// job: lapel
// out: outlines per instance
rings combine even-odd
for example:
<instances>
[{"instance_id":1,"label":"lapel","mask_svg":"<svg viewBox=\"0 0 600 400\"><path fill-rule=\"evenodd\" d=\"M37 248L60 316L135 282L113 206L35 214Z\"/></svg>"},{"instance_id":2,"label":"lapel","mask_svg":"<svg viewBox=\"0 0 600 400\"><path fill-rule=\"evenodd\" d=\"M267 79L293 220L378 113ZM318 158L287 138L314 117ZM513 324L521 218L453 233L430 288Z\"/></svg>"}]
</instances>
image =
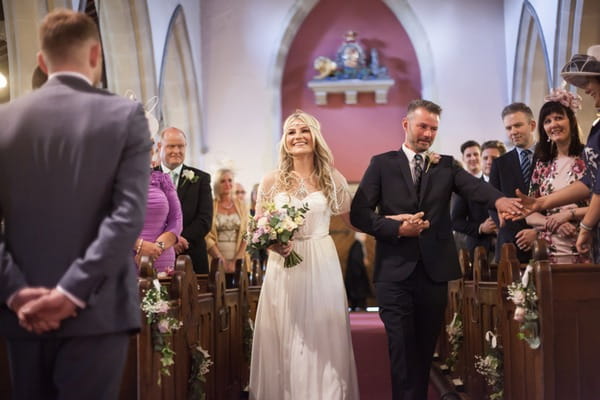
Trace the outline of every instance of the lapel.
<instances>
[{"instance_id":1,"label":"lapel","mask_svg":"<svg viewBox=\"0 0 600 400\"><path fill-rule=\"evenodd\" d=\"M407 187L411 202L417 203L417 195L415 186L413 181L408 159L406 155L402 149L398 150L397 166L400 171L406 187Z\"/></svg>"},{"instance_id":2,"label":"lapel","mask_svg":"<svg viewBox=\"0 0 600 400\"><path fill-rule=\"evenodd\" d=\"M185 193L186 193L191 184L189 181L185 180L184 175L184 171L188 169L184 164L181 170L181 172L179 176L177 188L178 197L182 200Z\"/></svg>"},{"instance_id":3,"label":"lapel","mask_svg":"<svg viewBox=\"0 0 600 400\"><path fill-rule=\"evenodd\" d=\"M424 167L423 174L421 180L421 186L419 194L419 206L420 206L423 199L424 195L427 191L427 189L429 182L431 174L434 172L433 165L430 165L430 161L428 157L426 155L424 158Z\"/></svg>"}]
</instances>

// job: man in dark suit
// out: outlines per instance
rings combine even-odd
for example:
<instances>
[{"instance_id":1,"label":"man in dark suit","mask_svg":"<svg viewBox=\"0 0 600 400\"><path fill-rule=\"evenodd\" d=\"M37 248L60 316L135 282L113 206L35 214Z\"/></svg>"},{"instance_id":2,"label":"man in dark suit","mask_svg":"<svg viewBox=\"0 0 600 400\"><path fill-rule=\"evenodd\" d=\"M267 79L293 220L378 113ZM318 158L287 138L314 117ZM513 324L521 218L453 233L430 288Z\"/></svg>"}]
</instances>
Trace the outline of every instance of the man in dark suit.
<instances>
[{"instance_id":1,"label":"man in dark suit","mask_svg":"<svg viewBox=\"0 0 600 400\"><path fill-rule=\"evenodd\" d=\"M176 187L181 204L183 216L183 231L175 247L176 254L188 254L192 261L195 273L208 274L208 261L205 237L211 228L213 213L213 205L210 184L210 175L200 170L188 166L184 164L185 153L187 144L187 139L184 132L174 127L169 127L161 130L158 146L161 164L157 169L169 174Z\"/></svg>"},{"instance_id":2,"label":"man in dark suit","mask_svg":"<svg viewBox=\"0 0 600 400\"><path fill-rule=\"evenodd\" d=\"M60 9L47 15L40 26L41 51L37 62L50 79L41 88L0 108L0 210L5 222L5 231L0 240L0 324L0 334L7 339L14 399L117 399L129 341L129 335L140 328L140 312L136 270L132 255L134 243L143 225L148 187L151 144L147 122L141 105L94 88L102 74L102 53L98 30L93 20L84 14Z\"/></svg>"},{"instance_id":3,"label":"man in dark suit","mask_svg":"<svg viewBox=\"0 0 600 400\"><path fill-rule=\"evenodd\" d=\"M455 231L465 234L465 245L472 258L476 247L481 246L493 254L495 248L494 244L498 229L495 223L489 215L489 211L485 204L478 203L472 200L467 200L458 195L454 195L451 211L452 226ZM505 147L501 142L493 140L484 142L481 146L481 157L483 161L480 179L487 182L491 170L492 160L505 153Z\"/></svg>"},{"instance_id":4,"label":"man in dark suit","mask_svg":"<svg viewBox=\"0 0 600 400\"><path fill-rule=\"evenodd\" d=\"M452 157L428 153L437 133L441 108L430 101L414 100L409 104L407 116L401 121L407 138L401 149L374 156L362 179L352 204L351 221L353 225L376 238L376 258L374 276L377 300L388 337L391 366L393 399L426 399L429 371L436 341L441 329L447 298L447 281L461 277L458 258L453 239L449 211L449 205L452 193L456 191L463 196L496 207L501 211L518 212L519 206L516 200L502 197L502 193L472 176L456 163Z\"/></svg>"},{"instance_id":5,"label":"man in dark suit","mask_svg":"<svg viewBox=\"0 0 600 400\"><path fill-rule=\"evenodd\" d=\"M522 103L512 103L504 108L502 112L502 118L504 126L509 138L515 147L510 151L493 161L490 176L490 184L508 196L516 195L514 190L518 189L523 193L529 193L530 178L535 162L533 157L534 141L534 135L536 124L532 111L528 106ZM524 220L509 221L499 228L496 249L496 261L499 261L503 243L514 243L517 247L517 257L521 263L527 263L531 257L530 251L533 243L537 237L537 232L529 227ZM498 222L497 214L492 211L491 214L497 224ZM529 169L524 171L522 167L523 163L529 164Z\"/></svg>"}]
</instances>

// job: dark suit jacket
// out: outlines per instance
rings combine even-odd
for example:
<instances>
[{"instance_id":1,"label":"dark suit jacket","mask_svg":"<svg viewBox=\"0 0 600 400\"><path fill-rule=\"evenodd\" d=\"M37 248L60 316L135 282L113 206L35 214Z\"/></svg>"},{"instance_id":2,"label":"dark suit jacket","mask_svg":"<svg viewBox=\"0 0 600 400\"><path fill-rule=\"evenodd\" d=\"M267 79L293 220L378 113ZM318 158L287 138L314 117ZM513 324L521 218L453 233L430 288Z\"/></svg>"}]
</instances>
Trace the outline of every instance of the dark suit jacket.
<instances>
[{"instance_id":1,"label":"dark suit jacket","mask_svg":"<svg viewBox=\"0 0 600 400\"><path fill-rule=\"evenodd\" d=\"M451 210L452 228L456 231L465 234L466 240L466 246L472 258L475 247L482 246L489 252L492 248L492 244L495 234L479 234L479 225L484 222L489 216L489 210L487 204L478 203L471 199L466 199L459 195L455 195ZM485 182L482 177L481 180Z\"/></svg>"},{"instance_id":2,"label":"dark suit jacket","mask_svg":"<svg viewBox=\"0 0 600 400\"><path fill-rule=\"evenodd\" d=\"M88 307L78 311L77 317L64 320L58 330L47 335L65 337L104 334L134 330L140 327L140 314L137 275L132 249L143 225L149 182L149 170L151 143L142 105L92 87L82 79L68 76L59 76L49 80L43 87L0 108L0 209L5 222L5 233L0 243L0 334L12 337L34 337L19 326L16 316L4 304L10 295L25 285L51 287L60 286L86 303Z\"/></svg>"},{"instance_id":3,"label":"dark suit jacket","mask_svg":"<svg viewBox=\"0 0 600 400\"><path fill-rule=\"evenodd\" d=\"M513 149L493 161L490 176L490 184L509 197L515 197L515 191L518 187L522 193L528 194L529 189L524 180L521 172L519 156L516 149ZM504 243L514 243L515 236L519 231L529 228L524 219L516 221L506 221L503 227L500 227L497 214L493 210L489 213L495 221L499 228L496 247L496 262L500 257L502 247ZM517 256L521 263L525 263L529 261L530 257L530 252L524 252L517 248ZM531 166L536 164L534 159Z\"/></svg>"},{"instance_id":4,"label":"dark suit jacket","mask_svg":"<svg viewBox=\"0 0 600 400\"><path fill-rule=\"evenodd\" d=\"M432 280L440 282L456 279L461 276L456 248L454 243L449 209L452 192L457 192L467 198L486 203L491 207L502 194L489 185L470 175L449 156L442 156L438 164L432 164L422 177L420 194L418 198L412 179L408 159L403 151L399 150L378 155L372 158L353 200L351 211L352 225L377 238L374 281L402 281L412 273L418 261L422 260L427 273ZM398 237L400 222L384 217L403 213L415 213L420 211L426 212L424 218L430 221L430 228L423 231L419 237Z\"/></svg>"},{"instance_id":5,"label":"dark suit jacket","mask_svg":"<svg viewBox=\"0 0 600 400\"><path fill-rule=\"evenodd\" d=\"M182 235L190 244L189 249L184 253L189 255L191 259L196 273L208 273L208 261L205 237L211 229L213 214L213 204L210 183L210 175L198 169L190 167L184 164L179 178L177 190L181 204L183 217L183 226ZM191 170L199 179L193 183L184 178L184 171ZM160 171L160 166L155 168Z\"/></svg>"}]
</instances>

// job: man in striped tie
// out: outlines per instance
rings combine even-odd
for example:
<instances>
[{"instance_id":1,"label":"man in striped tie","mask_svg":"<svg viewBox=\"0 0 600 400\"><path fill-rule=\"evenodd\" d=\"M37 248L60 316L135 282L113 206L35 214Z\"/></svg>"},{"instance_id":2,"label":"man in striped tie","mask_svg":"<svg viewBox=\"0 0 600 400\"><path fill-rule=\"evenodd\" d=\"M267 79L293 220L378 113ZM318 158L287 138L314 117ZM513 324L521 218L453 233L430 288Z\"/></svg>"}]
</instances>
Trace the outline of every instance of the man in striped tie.
<instances>
[{"instance_id":1,"label":"man in striped tie","mask_svg":"<svg viewBox=\"0 0 600 400\"><path fill-rule=\"evenodd\" d=\"M515 147L510 151L493 161L489 183L508 196L514 196L517 187L522 193L528 193L534 163L533 152L535 146L534 135L536 124L531 108L523 103L512 103L504 108L502 112L502 120L509 139ZM536 231L528 226L524 220L508 221L499 229L496 248L496 262L500 257L503 243L515 243L517 247L517 256L521 262L529 262L531 246L537 235ZM490 211L492 216L499 227L499 222L495 211Z\"/></svg>"}]
</instances>

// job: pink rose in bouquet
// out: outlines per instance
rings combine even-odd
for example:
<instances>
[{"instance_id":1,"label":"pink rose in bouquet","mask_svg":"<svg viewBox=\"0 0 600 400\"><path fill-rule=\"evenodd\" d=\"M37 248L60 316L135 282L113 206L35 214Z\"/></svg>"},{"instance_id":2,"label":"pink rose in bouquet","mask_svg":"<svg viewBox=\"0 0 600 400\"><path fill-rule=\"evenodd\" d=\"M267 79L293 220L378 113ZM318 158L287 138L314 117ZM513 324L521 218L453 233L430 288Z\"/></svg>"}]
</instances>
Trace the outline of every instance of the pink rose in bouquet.
<instances>
[{"instance_id":1,"label":"pink rose in bouquet","mask_svg":"<svg viewBox=\"0 0 600 400\"><path fill-rule=\"evenodd\" d=\"M305 220L305 215L308 210L308 206L304 205L298 208L287 204L278 209L274 204L270 203L265 205L263 214L250 218L247 237L247 249L250 253L255 254L259 251L265 249L274 244L281 244L286 245L292 240L294 235L303 224ZM284 267L288 268L299 264L303 260L294 250L285 258Z\"/></svg>"}]
</instances>

